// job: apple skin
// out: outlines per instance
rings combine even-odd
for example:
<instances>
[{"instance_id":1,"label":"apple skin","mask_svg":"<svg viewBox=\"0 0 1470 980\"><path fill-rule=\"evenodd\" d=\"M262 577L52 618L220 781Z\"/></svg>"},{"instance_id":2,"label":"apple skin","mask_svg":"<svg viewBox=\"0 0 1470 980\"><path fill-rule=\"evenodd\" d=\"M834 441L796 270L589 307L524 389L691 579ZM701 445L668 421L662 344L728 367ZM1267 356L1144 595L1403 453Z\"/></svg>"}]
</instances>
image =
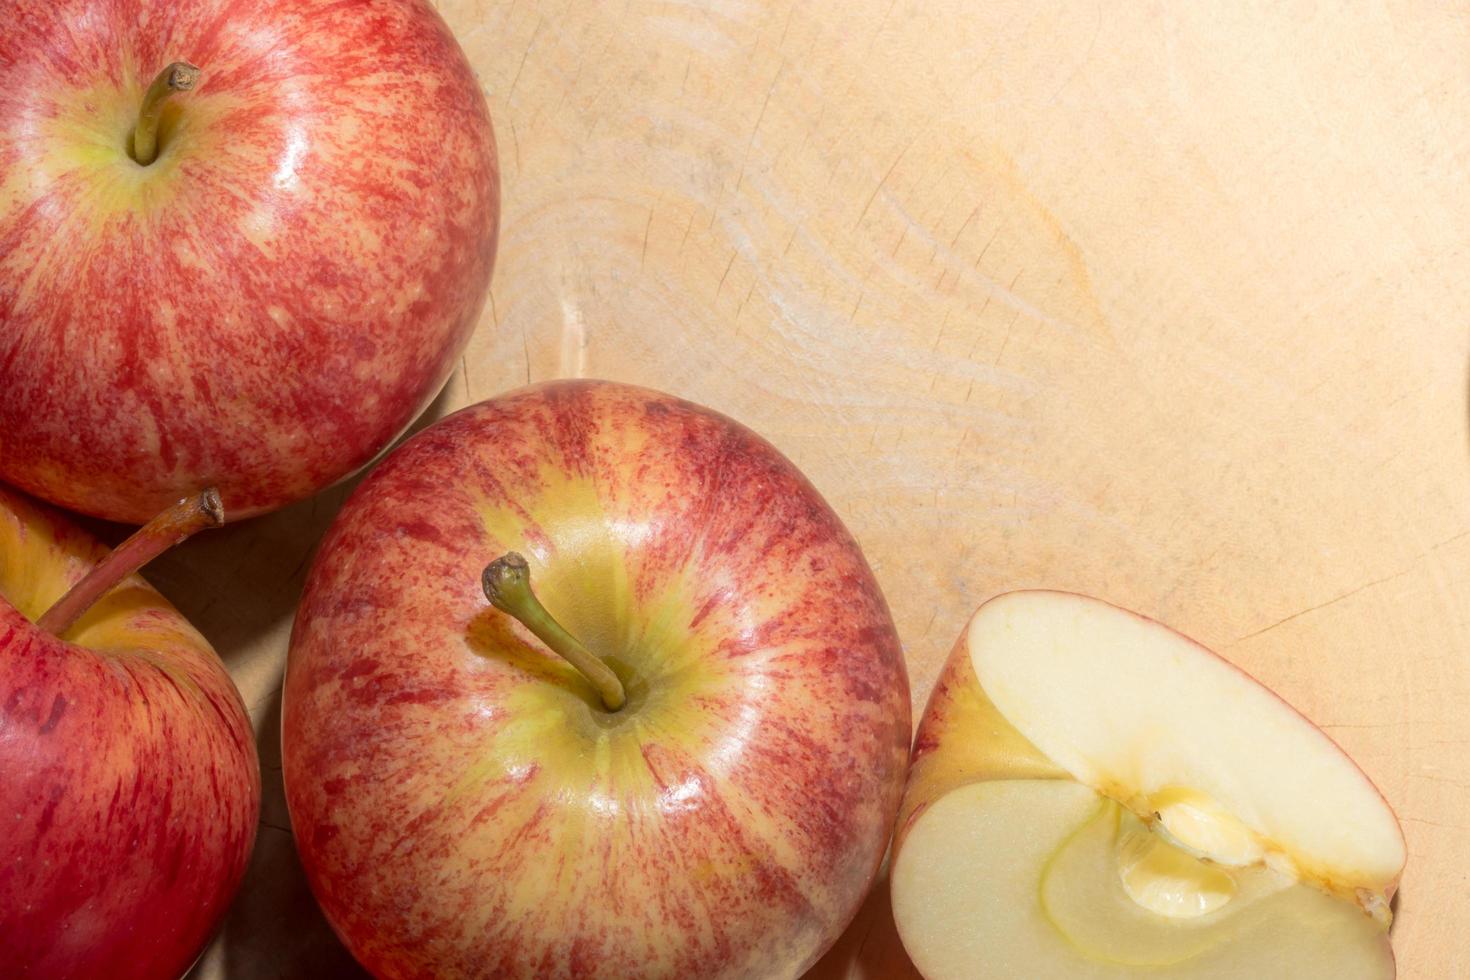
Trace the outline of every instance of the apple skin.
<instances>
[{"instance_id":1,"label":"apple skin","mask_svg":"<svg viewBox=\"0 0 1470 980\"><path fill-rule=\"evenodd\" d=\"M892 860L897 863L907 831L930 805L952 791L972 782L1005 779L1072 779L1070 774L1050 760L1010 723L989 700L975 673L968 644L969 627L967 623L940 673L920 720L915 738L904 798L896 826Z\"/></svg>"},{"instance_id":2,"label":"apple skin","mask_svg":"<svg viewBox=\"0 0 1470 980\"><path fill-rule=\"evenodd\" d=\"M217 485L230 519L246 517L310 495L366 464L404 430L441 388L472 331L488 290L495 255L499 201L497 156L485 99L456 41L427 0L5 0L0 33L0 430L0 478L53 503L112 520L141 523L190 492ZM144 91L156 72L175 59L201 67L199 87L165 103L158 159L140 167L125 150Z\"/></svg>"},{"instance_id":3,"label":"apple skin","mask_svg":"<svg viewBox=\"0 0 1470 980\"><path fill-rule=\"evenodd\" d=\"M721 415L666 395L614 383L582 381L541 384L468 408L429 428L387 458L353 495L322 543L295 622L284 694L283 753L287 799L305 870L329 920L358 959L377 976L794 978L819 958L856 912L879 868L900 798L910 735L909 694L902 652L883 597L858 547L820 495L770 443ZM479 574L490 560L511 549L526 554L540 601L575 635L625 675L629 704L608 714L586 681L483 597Z\"/></svg>"},{"instance_id":4,"label":"apple skin","mask_svg":"<svg viewBox=\"0 0 1470 980\"><path fill-rule=\"evenodd\" d=\"M0 815L0 962L7 977L180 977L196 957L234 896L246 867L258 821L260 780L252 733L238 694L213 650L188 622L139 576L133 575L100 599L62 639L34 627L34 619L108 552L104 547L55 513L0 487L0 773Z\"/></svg>"}]
</instances>

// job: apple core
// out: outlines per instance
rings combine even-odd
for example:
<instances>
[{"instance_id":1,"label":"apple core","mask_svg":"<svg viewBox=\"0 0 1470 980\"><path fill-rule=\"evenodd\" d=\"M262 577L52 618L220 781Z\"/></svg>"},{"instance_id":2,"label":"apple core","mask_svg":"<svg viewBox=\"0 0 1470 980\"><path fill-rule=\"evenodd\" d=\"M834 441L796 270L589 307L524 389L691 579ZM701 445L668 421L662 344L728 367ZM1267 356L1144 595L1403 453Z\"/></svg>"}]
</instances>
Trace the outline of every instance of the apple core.
<instances>
[{"instance_id":1,"label":"apple core","mask_svg":"<svg viewBox=\"0 0 1470 980\"><path fill-rule=\"evenodd\" d=\"M1219 909L1235 896L1235 883L1228 874L1205 861L1175 847L1158 835L1145 830L1135 830L1119 836L1118 865L1120 878L1129 897L1142 908L1159 915L1177 918L1193 918Z\"/></svg>"},{"instance_id":2,"label":"apple core","mask_svg":"<svg viewBox=\"0 0 1470 980\"><path fill-rule=\"evenodd\" d=\"M1198 858L1233 867L1246 866L1263 860L1265 850L1258 836L1236 817L1206 794L1182 788L1170 788L1154 795L1150 803L1162 830L1174 844Z\"/></svg>"}]
</instances>

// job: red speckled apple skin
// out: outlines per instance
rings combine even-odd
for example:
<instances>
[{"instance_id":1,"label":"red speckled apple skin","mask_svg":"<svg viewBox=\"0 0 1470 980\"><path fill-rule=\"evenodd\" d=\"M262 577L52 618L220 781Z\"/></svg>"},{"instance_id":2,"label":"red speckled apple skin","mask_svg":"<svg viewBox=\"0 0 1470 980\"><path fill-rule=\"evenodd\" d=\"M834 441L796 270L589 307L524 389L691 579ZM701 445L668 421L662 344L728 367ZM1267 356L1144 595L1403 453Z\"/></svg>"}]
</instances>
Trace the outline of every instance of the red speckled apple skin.
<instances>
[{"instance_id":1,"label":"red speckled apple skin","mask_svg":"<svg viewBox=\"0 0 1470 980\"><path fill-rule=\"evenodd\" d=\"M491 124L478 83L450 32L426 0L5 0L0 55L0 477L48 500L107 519L141 523L187 493L217 485L230 519L246 517L309 495L363 466L402 432L441 387L468 339L487 294L496 248L500 179ZM165 104L158 159L142 167L126 151L143 92L156 72L175 59L201 68L199 87Z\"/></svg>"},{"instance_id":2,"label":"red speckled apple skin","mask_svg":"<svg viewBox=\"0 0 1470 980\"><path fill-rule=\"evenodd\" d=\"M428 429L385 460L348 502L317 556L292 637L283 722L287 796L307 873L331 922L362 962L379 976L795 978L821 955L856 912L884 854L901 793L910 737L909 693L901 650L883 597L857 545L809 482L764 439L717 413L653 391L605 382L552 382L469 407ZM598 711L590 686L511 619L489 607L479 585L483 566L509 549L526 554L541 601L596 652L629 671L629 704L615 716Z\"/></svg>"},{"instance_id":3,"label":"red speckled apple skin","mask_svg":"<svg viewBox=\"0 0 1470 980\"><path fill-rule=\"evenodd\" d=\"M10 979L106 978L137 980L183 975L229 906L247 867L259 816L260 780L253 736L243 705L220 660L196 630L138 575L130 576L100 600L60 639L35 627L16 602L33 617L105 556L108 550L59 515L0 487L0 974Z\"/></svg>"}]
</instances>

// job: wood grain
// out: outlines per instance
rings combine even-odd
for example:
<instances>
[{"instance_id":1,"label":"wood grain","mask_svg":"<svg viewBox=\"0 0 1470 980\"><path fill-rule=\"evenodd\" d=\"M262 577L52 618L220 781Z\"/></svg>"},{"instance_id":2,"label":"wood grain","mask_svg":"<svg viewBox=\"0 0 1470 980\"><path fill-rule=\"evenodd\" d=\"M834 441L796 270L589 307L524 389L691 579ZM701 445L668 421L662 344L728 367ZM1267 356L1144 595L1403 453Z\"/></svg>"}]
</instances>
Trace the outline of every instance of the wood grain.
<instances>
[{"instance_id":1,"label":"wood grain","mask_svg":"<svg viewBox=\"0 0 1470 980\"><path fill-rule=\"evenodd\" d=\"M1042 585L1092 593L1164 620L1226 654L1321 723L1373 776L1404 820L1411 853L1394 931L1402 978L1470 977L1466 866L1470 863L1470 661L1470 430L1466 391L1470 350L1470 13L1429 2L1225 4L730 0L621 3L441 0L490 97L501 145L506 209L493 300L457 373L428 417L533 380L585 374L648 384L718 407L767 435L807 473L849 523L886 588L908 655L917 710L967 614L997 590ZM258 723L269 789L249 887L195 975L212 978L354 975L316 912L296 867L279 786L278 693L291 613L313 545L344 497L342 489L262 520L192 541L152 574L226 656ZM895 977L903 965L880 894L820 974Z\"/></svg>"}]
</instances>

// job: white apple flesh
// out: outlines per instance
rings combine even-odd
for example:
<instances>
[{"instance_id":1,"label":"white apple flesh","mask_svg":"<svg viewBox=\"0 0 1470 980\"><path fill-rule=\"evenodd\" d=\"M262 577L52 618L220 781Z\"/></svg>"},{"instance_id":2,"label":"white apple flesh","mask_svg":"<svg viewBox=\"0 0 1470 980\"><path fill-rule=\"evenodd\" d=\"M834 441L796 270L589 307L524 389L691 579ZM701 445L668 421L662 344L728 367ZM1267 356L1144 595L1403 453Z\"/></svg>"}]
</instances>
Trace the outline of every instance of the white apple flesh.
<instances>
[{"instance_id":1,"label":"white apple flesh","mask_svg":"<svg viewBox=\"0 0 1470 980\"><path fill-rule=\"evenodd\" d=\"M981 607L959 641L921 724L896 842L891 886L895 920L907 951L928 978L1149 976L1189 978L1386 978L1395 975L1388 935L1389 901L1406 857L1398 822L1372 783L1330 739L1270 691L1214 654L1166 627L1094 599L1052 591L1004 594Z\"/></svg>"}]
</instances>

